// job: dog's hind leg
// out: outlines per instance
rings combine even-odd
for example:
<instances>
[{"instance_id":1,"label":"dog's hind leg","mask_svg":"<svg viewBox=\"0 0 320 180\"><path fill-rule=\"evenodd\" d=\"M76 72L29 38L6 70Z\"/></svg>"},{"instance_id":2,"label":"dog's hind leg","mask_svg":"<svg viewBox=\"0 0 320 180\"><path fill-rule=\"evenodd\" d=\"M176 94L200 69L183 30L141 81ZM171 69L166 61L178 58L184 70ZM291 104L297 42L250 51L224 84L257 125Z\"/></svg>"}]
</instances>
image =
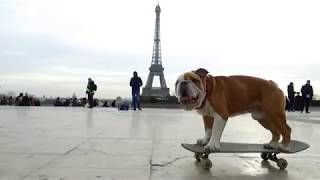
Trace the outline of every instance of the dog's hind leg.
<instances>
[{"instance_id":1,"label":"dog's hind leg","mask_svg":"<svg viewBox=\"0 0 320 180\"><path fill-rule=\"evenodd\" d=\"M277 149L279 145L280 135L280 134L277 130L273 129L269 129L272 135L272 138L270 142L264 145L265 148L270 149Z\"/></svg>"},{"instance_id":2,"label":"dog's hind leg","mask_svg":"<svg viewBox=\"0 0 320 180\"><path fill-rule=\"evenodd\" d=\"M265 144L265 148L269 148L271 149L278 148L282 150L283 151L290 151L289 147L291 131L291 128L287 125L286 121L286 117L284 111L283 113L277 112L270 112L272 113L268 113L268 117L263 119L264 120L259 121L262 126L271 131L272 135L272 139L269 144ZM279 145L280 136L282 136L282 141Z\"/></svg>"},{"instance_id":3,"label":"dog's hind leg","mask_svg":"<svg viewBox=\"0 0 320 180\"><path fill-rule=\"evenodd\" d=\"M288 125L286 121L286 116L284 112L282 113L277 115L277 121L275 121L275 123L279 132L280 132L282 136L282 140L280 146L279 144L279 148L283 151L287 151L286 152L290 151L289 142L290 144L291 138L291 129Z\"/></svg>"},{"instance_id":4,"label":"dog's hind leg","mask_svg":"<svg viewBox=\"0 0 320 180\"><path fill-rule=\"evenodd\" d=\"M264 111L260 108L256 108L251 111L251 115L253 119L257 120L264 128L270 131L272 135L272 140L271 138L270 142L265 144L264 147L268 149L275 149L279 146L278 145L280 138L280 134L273 126L270 120L270 118L269 114Z\"/></svg>"},{"instance_id":5,"label":"dog's hind leg","mask_svg":"<svg viewBox=\"0 0 320 180\"><path fill-rule=\"evenodd\" d=\"M264 110L268 116L268 119L267 119L271 126L270 126L272 130L277 134L275 135L280 134L282 137L282 141L279 145L278 148L279 148L283 151L290 151L289 142L290 144L291 136L291 129L287 124L286 120L285 107L285 101L283 92L279 89L274 91L275 92L268 95L270 96L265 96L263 99L263 104Z\"/></svg>"},{"instance_id":6,"label":"dog's hind leg","mask_svg":"<svg viewBox=\"0 0 320 180\"><path fill-rule=\"evenodd\" d=\"M265 144L264 147L268 149L276 149L278 147L280 138L280 134L278 130L270 123L270 119L268 118L271 118L265 115L263 118L258 120L258 121L263 127L271 132L272 136L271 140L270 141L270 142Z\"/></svg>"},{"instance_id":7,"label":"dog's hind leg","mask_svg":"<svg viewBox=\"0 0 320 180\"><path fill-rule=\"evenodd\" d=\"M270 117L270 121L269 121L274 129L277 133L281 134L282 138L282 140L278 147L281 150L286 152L290 151L289 142L290 144L291 136L291 129L288 125L286 119L285 109L285 105L281 98L277 99L274 97L272 97L273 99L274 104L278 104L278 108L269 108L268 111L269 112L268 114Z\"/></svg>"},{"instance_id":8,"label":"dog's hind leg","mask_svg":"<svg viewBox=\"0 0 320 180\"><path fill-rule=\"evenodd\" d=\"M284 133L282 134L283 138L281 144L280 143L280 148L285 151L290 151L290 147L289 146L291 139L291 129L287 123L285 121L285 124L283 128L284 128Z\"/></svg>"}]
</instances>

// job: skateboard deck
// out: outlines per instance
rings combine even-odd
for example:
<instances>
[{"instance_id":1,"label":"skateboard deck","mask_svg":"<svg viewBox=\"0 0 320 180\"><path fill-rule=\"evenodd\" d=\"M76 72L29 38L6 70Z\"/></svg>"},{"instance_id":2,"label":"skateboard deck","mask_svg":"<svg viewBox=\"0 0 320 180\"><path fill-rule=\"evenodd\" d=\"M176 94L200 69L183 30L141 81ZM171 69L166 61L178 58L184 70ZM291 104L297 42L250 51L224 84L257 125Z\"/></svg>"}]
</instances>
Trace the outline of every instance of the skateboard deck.
<instances>
[{"instance_id":1,"label":"skateboard deck","mask_svg":"<svg viewBox=\"0 0 320 180\"><path fill-rule=\"evenodd\" d=\"M264 144L255 144L237 143L221 142L220 145L220 151L211 153L288 153L290 154L299 152L304 150L310 147L307 143L300 141L295 140L291 140L290 145L290 151L288 152L283 152L278 149L270 149L264 148ZM187 150L197 153L201 153L205 154L204 147L204 146L196 144L189 144L183 143L181 146Z\"/></svg>"},{"instance_id":2,"label":"skateboard deck","mask_svg":"<svg viewBox=\"0 0 320 180\"><path fill-rule=\"evenodd\" d=\"M281 169L285 169L288 165L288 163L285 159L277 157L277 154L282 153L288 153L290 154L302 151L310 147L307 143L300 141L295 140L291 140L290 145L289 143L290 148L290 152L283 152L278 149L268 149L264 147L264 144L255 144L237 143L221 142L220 145L220 151L216 152L210 152L213 153L261 153L261 158L266 161L269 160L276 162L278 167ZM203 146L196 144L181 144L184 149L194 152L194 156L197 161L201 162L202 167L207 170L211 168L212 167L212 163L210 159L208 157L210 153L206 153Z\"/></svg>"}]
</instances>

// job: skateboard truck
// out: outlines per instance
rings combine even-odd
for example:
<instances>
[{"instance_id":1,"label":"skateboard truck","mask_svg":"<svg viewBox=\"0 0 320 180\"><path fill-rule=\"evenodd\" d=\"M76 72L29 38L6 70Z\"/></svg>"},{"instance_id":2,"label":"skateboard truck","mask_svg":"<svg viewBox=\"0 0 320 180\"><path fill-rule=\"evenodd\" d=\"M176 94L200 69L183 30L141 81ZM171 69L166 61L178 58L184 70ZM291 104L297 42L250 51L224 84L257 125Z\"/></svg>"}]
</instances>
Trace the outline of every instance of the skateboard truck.
<instances>
[{"instance_id":1,"label":"skateboard truck","mask_svg":"<svg viewBox=\"0 0 320 180\"><path fill-rule=\"evenodd\" d=\"M279 154L279 152L272 153L264 152L262 153L261 154L261 158L265 161L270 160L277 163L277 165L280 169L284 169L288 166L288 162L284 159L283 158L279 158L278 159L277 154Z\"/></svg>"},{"instance_id":2,"label":"skateboard truck","mask_svg":"<svg viewBox=\"0 0 320 180\"><path fill-rule=\"evenodd\" d=\"M211 168L212 168L212 162L209 158L209 154L207 154L195 152L194 155L195 158L197 162L201 162L201 166L204 167L202 168L207 170Z\"/></svg>"}]
</instances>

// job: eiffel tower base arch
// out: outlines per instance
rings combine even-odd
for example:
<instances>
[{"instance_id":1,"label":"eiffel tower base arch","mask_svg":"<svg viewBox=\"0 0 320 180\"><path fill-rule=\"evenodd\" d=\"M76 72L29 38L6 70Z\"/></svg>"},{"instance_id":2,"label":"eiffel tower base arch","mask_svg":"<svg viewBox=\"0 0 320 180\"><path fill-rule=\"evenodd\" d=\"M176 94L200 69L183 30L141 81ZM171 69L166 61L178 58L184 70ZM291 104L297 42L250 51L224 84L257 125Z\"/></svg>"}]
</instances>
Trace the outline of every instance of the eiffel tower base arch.
<instances>
[{"instance_id":1,"label":"eiffel tower base arch","mask_svg":"<svg viewBox=\"0 0 320 180\"><path fill-rule=\"evenodd\" d=\"M170 96L169 92L169 88L159 88L161 87L157 88L158 87L146 88L147 87L143 88L142 93L142 95L140 96L147 97L166 97Z\"/></svg>"}]
</instances>

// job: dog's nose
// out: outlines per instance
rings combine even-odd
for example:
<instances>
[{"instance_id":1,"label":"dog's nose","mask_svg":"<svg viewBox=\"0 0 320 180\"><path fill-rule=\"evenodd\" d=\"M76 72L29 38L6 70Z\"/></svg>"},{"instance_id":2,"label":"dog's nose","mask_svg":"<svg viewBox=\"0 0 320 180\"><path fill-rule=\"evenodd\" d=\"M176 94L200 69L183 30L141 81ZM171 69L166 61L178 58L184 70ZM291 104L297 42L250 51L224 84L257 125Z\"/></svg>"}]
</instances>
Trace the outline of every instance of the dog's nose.
<instances>
[{"instance_id":1,"label":"dog's nose","mask_svg":"<svg viewBox=\"0 0 320 180\"><path fill-rule=\"evenodd\" d=\"M187 82L186 81L182 81L180 84L181 87L182 85L182 87L187 85Z\"/></svg>"}]
</instances>

